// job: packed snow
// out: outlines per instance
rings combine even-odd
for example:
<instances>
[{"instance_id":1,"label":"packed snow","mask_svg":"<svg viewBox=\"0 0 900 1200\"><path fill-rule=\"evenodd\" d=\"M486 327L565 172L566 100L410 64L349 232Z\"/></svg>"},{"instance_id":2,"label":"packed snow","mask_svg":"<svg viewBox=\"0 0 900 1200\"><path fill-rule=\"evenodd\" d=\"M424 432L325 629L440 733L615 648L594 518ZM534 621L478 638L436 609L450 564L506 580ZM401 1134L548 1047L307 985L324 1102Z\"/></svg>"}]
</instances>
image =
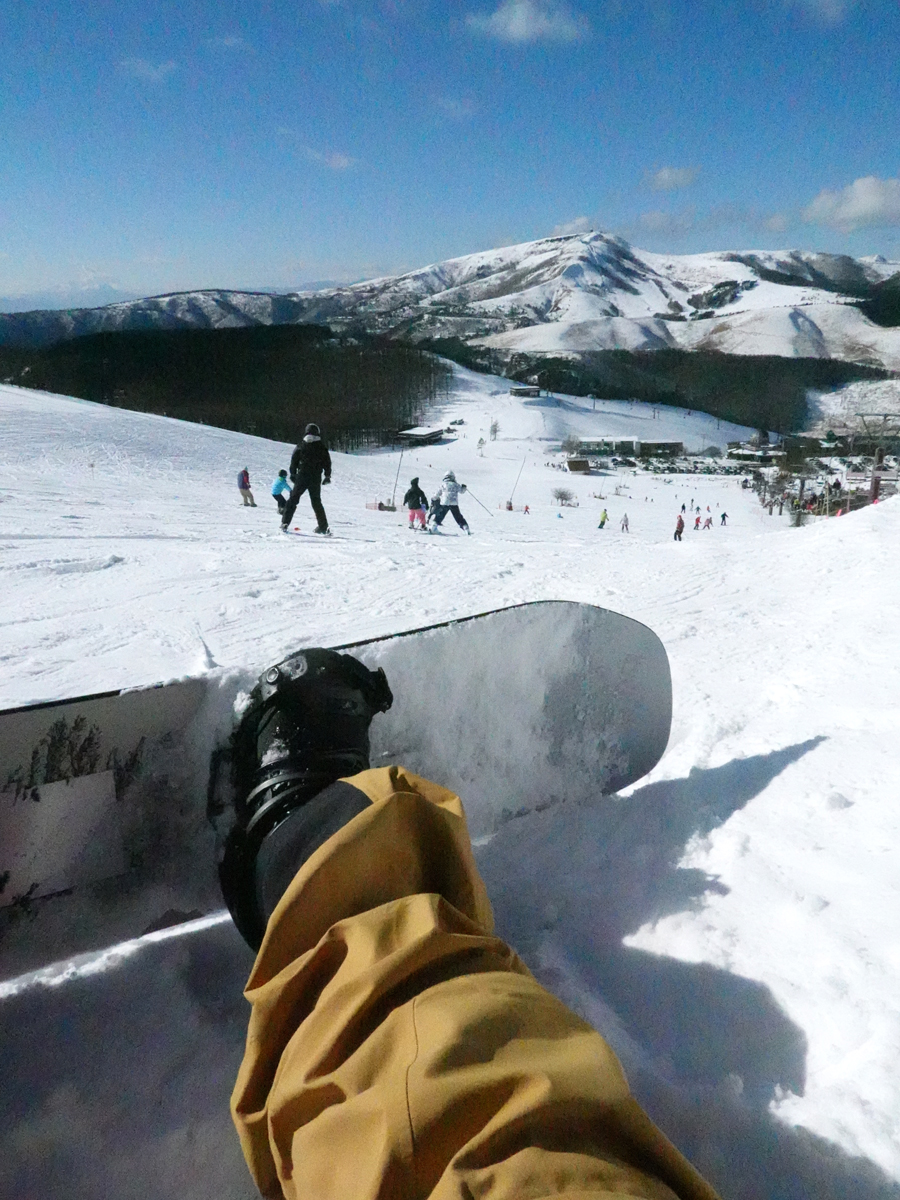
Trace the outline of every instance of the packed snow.
<instances>
[{"instance_id":1,"label":"packed snow","mask_svg":"<svg viewBox=\"0 0 900 1200\"><path fill-rule=\"evenodd\" d=\"M694 451L750 433L701 414L621 402L511 397L504 380L456 370L447 403L428 420L456 430L456 437L421 449L334 456L333 484L322 492L335 538L318 538L304 497L290 535L282 534L269 488L293 447L235 433L13 388L0 388L4 433L0 453L2 704L7 706L153 682L234 664L258 670L303 643L335 644L534 599L569 599L607 607L649 624L666 644L674 679L674 720L667 752L653 772L622 795L572 807L564 804L510 822L477 847L500 927L546 984L595 1024L615 1045L640 1101L727 1197L843 1197L872 1200L898 1195L900 1173L900 906L895 861L900 829L900 662L896 615L900 499L798 528L766 510L735 476L649 474L624 467L582 477L558 470L563 435L682 440ZM138 1172L154 1196L247 1195L248 1182L227 1177L212 1132L192 1150L161 1133L157 1166ZM196 1001L217 1033L197 1050L226 1093L231 1051L218 1050L220 1010L240 1029L240 1001L211 995L208 951L183 974L189 991L170 995L148 974L146 994L187 1021ZM460 504L474 534L467 538L448 518L438 536L409 531L400 500L414 475L431 496L448 468L469 487ZM0 1156L37 1154L41 1138L91 1138L87 1107L77 1107L71 1080L51 1095L33 1123L7 1133ZM713 518L711 528L672 538L681 504ZM174 1157L197 1154L212 1192L178 1174ZM248 467L257 507L242 506L235 477ZM102 1164L92 1165L94 1195L103 1190ZM243 961L222 932L221 955ZM551 495L561 486L574 495L564 508ZM366 506L394 498L396 513Z\"/></svg>"}]
</instances>

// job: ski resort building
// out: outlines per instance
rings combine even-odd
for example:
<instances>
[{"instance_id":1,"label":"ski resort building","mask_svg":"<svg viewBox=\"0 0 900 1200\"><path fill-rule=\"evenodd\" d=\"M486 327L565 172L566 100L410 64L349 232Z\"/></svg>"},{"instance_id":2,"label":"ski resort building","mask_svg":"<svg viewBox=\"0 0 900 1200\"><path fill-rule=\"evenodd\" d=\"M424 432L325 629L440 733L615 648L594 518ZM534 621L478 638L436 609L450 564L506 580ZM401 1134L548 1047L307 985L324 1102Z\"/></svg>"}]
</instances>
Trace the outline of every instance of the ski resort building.
<instances>
[{"instance_id":1,"label":"ski resort building","mask_svg":"<svg viewBox=\"0 0 900 1200\"><path fill-rule=\"evenodd\" d=\"M412 427L396 433L396 440L400 445L417 446L433 444L440 441L445 431L442 427Z\"/></svg>"},{"instance_id":2,"label":"ski resort building","mask_svg":"<svg viewBox=\"0 0 900 1200\"><path fill-rule=\"evenodd\" d=\"M580 455L599 455L622 454L637 457L677 457L684 454L683 441L647 441L635 437L629 438L609 437L597 439L582 439L579 443Z\"/></svg>"},{"instance_id":3,"label":"ski resort building","mask_svg":"<svg viewBox=\"0 0 900 1200\"><path fill-rule=\"evenodd\" d=\"M735 461L752 462L758 465L769 465L786 457L786 452L781 449L774 449L768 445L759 445L751 443L729 444L726 457Z\"/></svg>"}]
</instances>

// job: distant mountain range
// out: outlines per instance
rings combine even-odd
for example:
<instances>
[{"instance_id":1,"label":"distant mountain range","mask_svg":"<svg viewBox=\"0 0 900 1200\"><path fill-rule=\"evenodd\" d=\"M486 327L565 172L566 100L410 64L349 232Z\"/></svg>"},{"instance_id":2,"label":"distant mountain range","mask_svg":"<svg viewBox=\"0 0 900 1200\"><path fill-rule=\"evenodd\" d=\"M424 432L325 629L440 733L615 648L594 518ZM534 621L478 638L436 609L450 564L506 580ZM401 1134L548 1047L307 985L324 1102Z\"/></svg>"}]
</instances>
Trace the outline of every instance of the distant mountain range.
<instances>
[{"instance_id":1,"label":"distant mountain range","mask_svg":"<svg viewBox=\"0 0 900 1200\"><path fill-rule=\"evenodd\" d=\"M0 314L0 345L37 346L98 331L174 328L218 328L312 322L347 331L359 329L414 341L451 339L490 350L501 363L518 354L576 359L595 350L714 350L729 354L836 359L900 372L900 262L808 252L720 252L683 256L648 253L610 235L594 233L556 237L460 257L400 275L339 287L283 293L213 290L185 292L88 308Z\"/></svg>"}]
</instances>

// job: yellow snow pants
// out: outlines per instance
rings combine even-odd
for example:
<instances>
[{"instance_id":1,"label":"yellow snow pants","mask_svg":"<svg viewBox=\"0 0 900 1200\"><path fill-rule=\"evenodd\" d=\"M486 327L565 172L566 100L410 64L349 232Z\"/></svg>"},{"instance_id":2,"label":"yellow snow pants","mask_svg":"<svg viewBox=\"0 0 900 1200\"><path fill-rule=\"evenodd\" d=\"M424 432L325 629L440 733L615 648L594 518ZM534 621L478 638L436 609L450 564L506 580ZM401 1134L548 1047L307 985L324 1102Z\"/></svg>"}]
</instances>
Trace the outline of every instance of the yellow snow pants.
<instances>
[{"instance_id":1,"label":"yellow snow pants","mask_svg":"<svg viewBox=\"0 0 900 1200\"><path fill-rule=\"evenodd\" d=\"M630 1094L618 1059L600 1035L541 987L512 950L492 934L492 912L474 861L461 803L454 794L398 767L372 769L346 780L371 799L371 805L336 833L302 866L272 916L245 992L252 1007L246 1049L232 1099L232 1112L251 1172L263 1196L295 1200L520 1200L634 1197L715 1200L716 1193L653 1124Z\"/></svg>"}]
</instances>

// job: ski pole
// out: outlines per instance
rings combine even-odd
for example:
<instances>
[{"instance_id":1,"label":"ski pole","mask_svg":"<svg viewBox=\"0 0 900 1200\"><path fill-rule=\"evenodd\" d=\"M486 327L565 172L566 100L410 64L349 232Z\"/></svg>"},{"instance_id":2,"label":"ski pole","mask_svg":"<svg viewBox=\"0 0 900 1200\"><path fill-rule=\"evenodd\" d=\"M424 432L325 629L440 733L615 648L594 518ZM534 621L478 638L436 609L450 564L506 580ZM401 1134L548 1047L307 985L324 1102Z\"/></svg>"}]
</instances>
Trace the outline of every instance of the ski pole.
<instances>
[{"instance_id":1,"label":"ski pole","mask_svg":"<svg viewBox=\"0 0 900 1200\"><path fill-rule=\"evenodd\" d=\"M510 494L509 501L511 503L523 469L527 458L523 458L523 463L518 474L513 488Z\"/></svg>"},{"instance_id":2,"label":"ski pole","mask_svg":"<svg viewBox=\"0 0 900 1200\"><path fill-rule=\"evenodd\" d=\"M401 448L401 452L400 459L398 463L397 476L396 474L394 487L392 492L391 503L392 507L395 503L395 498L397 485L402 464L402 460L405 448Z\"/></svg>"},{"instance_id":3,"label":"ski pole","mask_svg":"<svg viewBox=\"0 0 900 1200\"><path fill-rule=\"evenodd\" d=\"M493 518L494 514L474 495L471 490L467 488L467 492L483 509Z\"/></svg>"}]
</instances>

